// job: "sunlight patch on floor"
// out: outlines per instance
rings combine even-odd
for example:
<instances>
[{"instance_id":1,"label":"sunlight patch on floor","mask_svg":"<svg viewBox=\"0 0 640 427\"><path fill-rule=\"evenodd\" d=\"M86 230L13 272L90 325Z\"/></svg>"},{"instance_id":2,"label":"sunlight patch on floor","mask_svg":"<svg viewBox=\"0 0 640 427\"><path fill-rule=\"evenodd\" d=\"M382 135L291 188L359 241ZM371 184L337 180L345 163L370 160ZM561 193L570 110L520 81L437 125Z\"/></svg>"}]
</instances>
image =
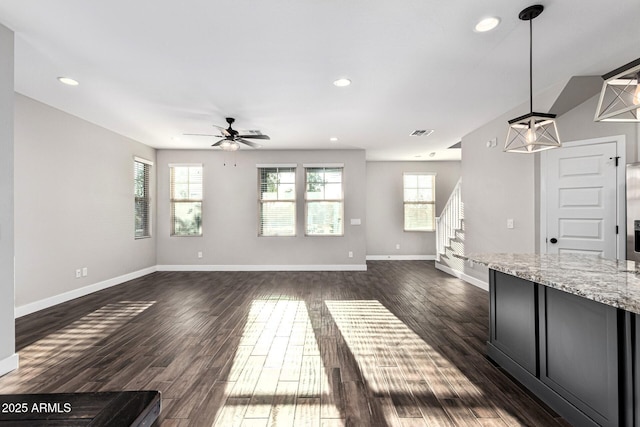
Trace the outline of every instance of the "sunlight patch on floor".
<instances>
[{"instance_id":1,"label":"sunlight patch on floor","mask_svg":"<svg viewBox=\"0 0 640 427\"><path fill-rule=\"evenodd\" d=\"M37 390L43 387L38 380L38 374L74 359L79 359L88 348L96 346L103 340L108 337L125 324L152 306L156 301L121 301L116 303L108 304L88 314L57 331L27 346L19 351L20 362L19 369L7 375L3 379L0 389L1 393L10 393L14 390L24 390L25 386L32 390Z\"/></svg>"},{"instance_id":2,"label":"sunlight patch on floor","mask_svg":"<svg viewBox=\"0 0 640 427\"><path fill-rule=\"evenodd\" d=\"M387 421L392 423L396 416L400 418L410 418L423 417L428 420L431 403L438 399L481 399L483 394L454 364L450 362L406 325L377 300L353 300L329 301L325 303L352 354L367 384L375 396L391 398L396 414L386 413Z\"/></svg>"},{"instance_id":3,"label":"sunlight patch on floor","mask_svg":"<svg viewBox=\"0 0 640 427\"><path fill-rule=\"evenodd\" d=\"M321 418L336 421L333 425L344 425L341 414L332 400L328 379L306 305L303 301L281 300L254 300L249 310L245 327L228 375L225 393L225 402L215 418L213 426L268 425L302 425L307 426L320 425Z\"/></svg>"}]
</instances>

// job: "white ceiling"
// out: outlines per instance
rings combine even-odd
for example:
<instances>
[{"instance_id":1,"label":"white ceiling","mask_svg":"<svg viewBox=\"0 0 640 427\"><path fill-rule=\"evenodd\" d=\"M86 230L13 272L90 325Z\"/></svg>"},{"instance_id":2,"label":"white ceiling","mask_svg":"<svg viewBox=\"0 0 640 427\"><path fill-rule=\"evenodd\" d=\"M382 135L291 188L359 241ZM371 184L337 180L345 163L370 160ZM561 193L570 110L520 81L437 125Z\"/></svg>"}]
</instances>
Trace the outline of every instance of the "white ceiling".
<instances>
[{"instance_id":1,"label":"white ceiling","mask_svg":"<svg viewBox=\"0 0 640 427\"><path fill-rule=\"evenodd\" d=\"M208 148L214 140L200 137L174 138L184 133L213 133L212 123L224 125L226 116L236 117L235 129L258 129L271 136L262 149L310 149L365 148L369 160L429 160L460 159L460 150L447 150L464 135L528 99L528 23L518 20L518 12L534 2L518 0L348 0L120 0L98 1L74 0L1 0L0 22L15 32L16 91L156 148ZM640 2L632 0L544 0L545 12L533 21L534 61L534 88L536 92L575 75L601 75L640 56L638 47ZM500 16L502 25L490 33L477 33L472 30L478 19L491 15ZM349 77L354 83L348 88L336 88L332 83L337 77ZM76 88L62 85L55 79L66 75L81 82ZM435 129L430 137L409 137L414 129Z\"/></svg>"}]
</instances>

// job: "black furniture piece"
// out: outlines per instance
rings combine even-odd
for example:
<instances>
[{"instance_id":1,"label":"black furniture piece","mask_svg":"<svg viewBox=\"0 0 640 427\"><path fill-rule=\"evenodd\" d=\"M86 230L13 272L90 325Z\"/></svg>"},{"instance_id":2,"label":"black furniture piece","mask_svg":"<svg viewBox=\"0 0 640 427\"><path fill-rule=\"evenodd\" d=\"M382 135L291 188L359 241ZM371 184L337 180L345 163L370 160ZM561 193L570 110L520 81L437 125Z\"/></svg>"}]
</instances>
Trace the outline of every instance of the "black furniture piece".
<instances>
[{"instance_id":1,"label":"black furniture piece","mask_svg":"<svg viewBox=\"0 0 640 427\"><path fill-rule=\"evenodd\" d=\"M28 394L0 395L0 425L10 427L79 426L102 427L100 426L119 427L133 426L137 427L150 426L159 416L161 409L161 396L159 391L123 391L119 392L41 394Z\"/></svg>"}]
</instances>

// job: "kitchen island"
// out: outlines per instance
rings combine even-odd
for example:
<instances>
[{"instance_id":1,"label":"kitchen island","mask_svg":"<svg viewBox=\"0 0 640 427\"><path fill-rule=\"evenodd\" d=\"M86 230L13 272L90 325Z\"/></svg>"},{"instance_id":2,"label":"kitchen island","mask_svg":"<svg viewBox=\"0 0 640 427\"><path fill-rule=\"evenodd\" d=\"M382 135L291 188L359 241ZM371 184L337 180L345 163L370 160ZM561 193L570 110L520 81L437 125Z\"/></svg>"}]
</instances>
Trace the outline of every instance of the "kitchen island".
<instances>
[{"instance_id":1,"label":"kitchen island","mask_svg":"<svg viewBox=\"0 0 640 427\"><path fill-rule=\"evenodd\" d=\"M640 277L636 263L574 254L551 255L541 254L471 254L464 258L489 267L490 303L490 333L487 351L489 357L575 426L640 426L640 361L638 345L640 341Z\"/></svg>"}]
</instances>

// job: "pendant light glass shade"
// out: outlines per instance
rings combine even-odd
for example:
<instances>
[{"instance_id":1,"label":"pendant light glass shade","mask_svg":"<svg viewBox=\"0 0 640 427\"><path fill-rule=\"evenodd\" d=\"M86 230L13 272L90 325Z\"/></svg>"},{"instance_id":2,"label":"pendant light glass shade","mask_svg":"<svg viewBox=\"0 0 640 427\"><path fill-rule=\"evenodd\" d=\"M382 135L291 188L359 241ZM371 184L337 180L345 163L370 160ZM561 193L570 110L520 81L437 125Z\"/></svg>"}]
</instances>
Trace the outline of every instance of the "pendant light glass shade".
<instances>
[{"instance_id":1,"label":"pendant light glass shade","mask_svg":"<svg viewBox=\"0 0 640 427\"><path fill-rule=\"evenodd\" d=\"M604 80L594 120L595 121L628 122L640 122L640 58L625 65L602 76Z\"/></svg>"},{"instance_id":2,"label":"pendant light glass shade","mask_svg":"<svg viewBox=\"0 0 640 427\"><path fill-rule=\"evenodd\" d=\"M560 139L557 130L554 114L542 113L533 112L532 53L532 20L541 14L544 9L543 5L535 5L527 8L520 12L519 19L529 21L530 25L529 67L530 111L528 114L509 120L509 129L505 143L504 152L527 153L533 153L553 148L557 148L561 146Z\"/></svg>"}]
</instances>

